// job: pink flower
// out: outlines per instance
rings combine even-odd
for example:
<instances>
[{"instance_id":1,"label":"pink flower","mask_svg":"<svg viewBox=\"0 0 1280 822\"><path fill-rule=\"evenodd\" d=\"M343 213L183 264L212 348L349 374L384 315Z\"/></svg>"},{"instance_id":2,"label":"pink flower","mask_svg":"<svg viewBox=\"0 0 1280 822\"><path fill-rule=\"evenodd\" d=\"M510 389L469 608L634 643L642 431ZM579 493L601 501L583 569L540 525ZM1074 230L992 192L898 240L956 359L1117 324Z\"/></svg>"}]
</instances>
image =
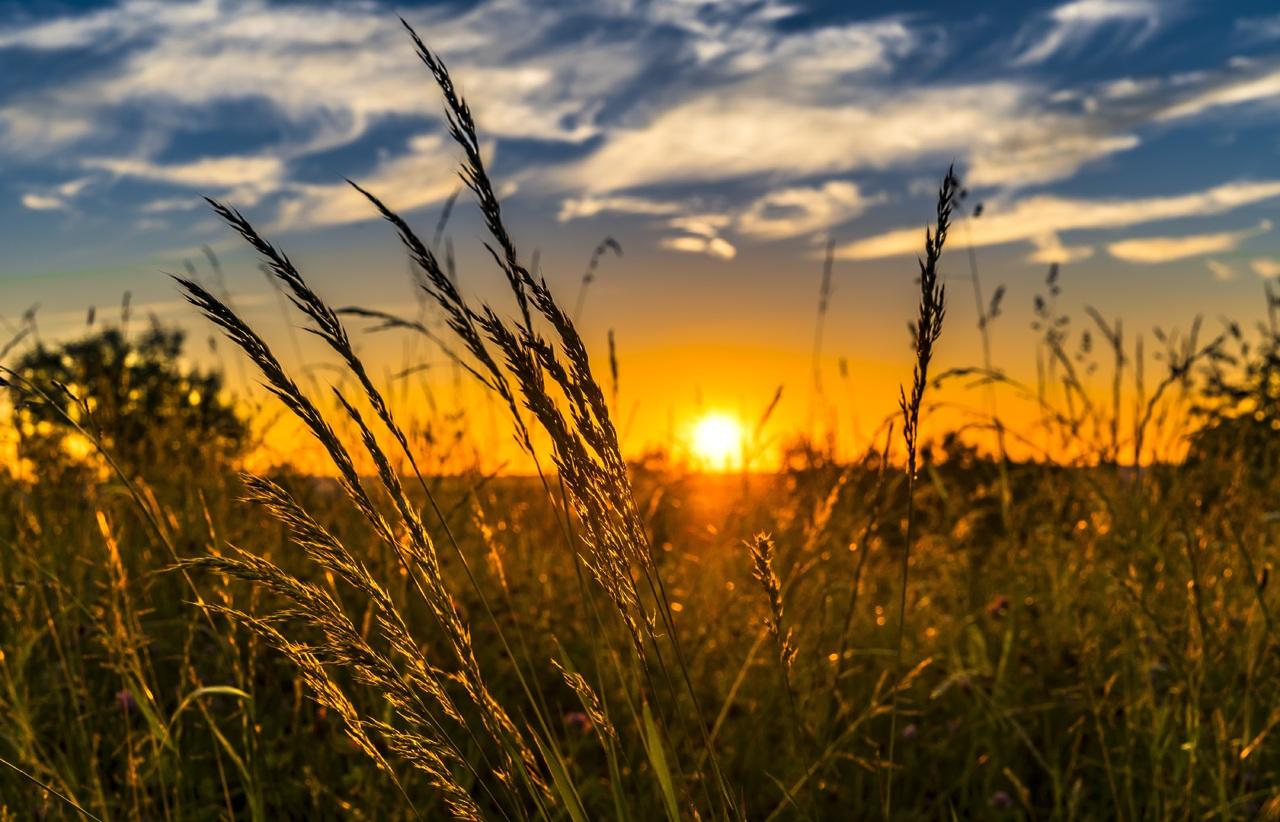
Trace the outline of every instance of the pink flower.
<instances>
[{"instance_id":1,"label":"pink flower","mask_svg":"<svg viewBox=\"0 0 1280 822\"><path fill-rule=\"evenodd\" d=\"M124 688L116 693L115 699L120 708L127 714L137 709L138 705L133 695L129 689Z\"/></svg>"}]
</instances>

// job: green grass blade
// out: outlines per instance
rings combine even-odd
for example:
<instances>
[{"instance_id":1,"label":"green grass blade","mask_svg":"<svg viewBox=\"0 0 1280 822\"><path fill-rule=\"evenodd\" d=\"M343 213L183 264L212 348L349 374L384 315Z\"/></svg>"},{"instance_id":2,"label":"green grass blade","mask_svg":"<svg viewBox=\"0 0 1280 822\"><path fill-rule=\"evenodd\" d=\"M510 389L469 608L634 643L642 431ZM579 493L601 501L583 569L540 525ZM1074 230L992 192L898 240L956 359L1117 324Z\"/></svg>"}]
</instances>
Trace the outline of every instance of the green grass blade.
<instances>
[{"instance_id":1,"label":"green grass blade","mask_svg":"<svg viewBox=\"0 0 1280 822\"><path fill-rule=\"evenodd\" d=\"M553 786L564 807L574 822L587 822L588 818L580 797L567 770L563 759L557 750L544 744L535 732L531 737L537 746L540 754L547 765L552 777Z\"/></svg>"},{"instance_id":2,"label":"green grass blade","mask_svg":"<svg viewBox=\"0 0 1280 822\"><path fill-rule=\"evenodd\" d=\"M668 819L672 822L678 822L680 818L674 783L667 761L664 744L648 703L644 702L642 708L643 728L645 749L661 790Z\"/></svg>"}]
</instances>

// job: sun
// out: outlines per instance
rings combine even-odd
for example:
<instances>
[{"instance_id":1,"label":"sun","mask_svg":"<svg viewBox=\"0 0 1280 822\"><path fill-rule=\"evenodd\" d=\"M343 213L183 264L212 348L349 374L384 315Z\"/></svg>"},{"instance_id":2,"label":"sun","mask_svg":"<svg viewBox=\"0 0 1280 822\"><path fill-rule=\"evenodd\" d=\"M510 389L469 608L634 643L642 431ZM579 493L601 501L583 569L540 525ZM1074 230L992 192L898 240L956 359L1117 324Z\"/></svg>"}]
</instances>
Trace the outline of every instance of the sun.
<instances>
[{"instance_id":1,"label":"sun","mask_svg":"<svg viewBox=\"0 0 1280 822\"><path fill-rule=\"evenodd\" d=\"M703 468L713 470L729 470L741 463L744 440L743 428L736 418L727 414L718 412L709 412L697 420L693 426L691 434L691 449L693 455Z\"/></svg>"}]
</instances>

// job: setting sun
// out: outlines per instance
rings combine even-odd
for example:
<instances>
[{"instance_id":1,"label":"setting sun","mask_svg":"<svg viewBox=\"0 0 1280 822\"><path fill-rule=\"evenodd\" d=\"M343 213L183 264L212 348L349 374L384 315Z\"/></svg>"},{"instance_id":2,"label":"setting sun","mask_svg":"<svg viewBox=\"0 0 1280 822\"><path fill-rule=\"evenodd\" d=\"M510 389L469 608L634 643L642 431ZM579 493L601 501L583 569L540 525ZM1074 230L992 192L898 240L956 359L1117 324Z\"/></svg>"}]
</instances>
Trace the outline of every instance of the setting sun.
<instances>
[{"instance_id":1,"label":"setting sun","mask_svg":"<svg viewBox=\"0 0 1280 822\"><path fill-rule=\"evenodd\" d=\"M723 413L713 412L704 415L693 426L691 438L691 447L693 455L703 468L714 470L726 470L738 466L741 462L743 442L743 428L735 417Z\"/></svg>"}]
</instances>

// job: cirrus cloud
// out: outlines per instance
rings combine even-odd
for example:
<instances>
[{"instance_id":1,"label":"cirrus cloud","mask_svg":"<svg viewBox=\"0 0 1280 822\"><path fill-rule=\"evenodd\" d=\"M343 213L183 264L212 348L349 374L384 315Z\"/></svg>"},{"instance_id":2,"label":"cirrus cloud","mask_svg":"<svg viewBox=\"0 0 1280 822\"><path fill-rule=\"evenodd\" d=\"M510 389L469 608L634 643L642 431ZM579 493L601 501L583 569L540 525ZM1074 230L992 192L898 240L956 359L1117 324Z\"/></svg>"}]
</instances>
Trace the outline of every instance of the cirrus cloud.
<instances>
[{"instance_id":1,"label":"cirrus cloud","mask_svg":"<svg viewBox=\"0 0 1280 822\"><path fill-rule=\"evenodd\" d=\"M1019 199L1010 204L991 204L971 232L955 235L951 241L957 245L987 246L1034 240L1050 233L1084 230L1104 230L1190 217L1222 214L1244 206L1280 197L1280 180L1230 182L1201 191L1177 195L1140 198L1086 199L1039 195ZM845 244L837 249L837 256L844 259L867 259L915 253L920 243L920 228L906 227Z\"/></svg>"},{"instance_id":2,"label":"cirrus cloud","mask_svg":"<svg viewBox=\"0 0 1280 822\"><path fill-rule=\"evenodd\" d=\"M560 203L560 220L629 213L653 220L713 212L727 216L722 242L807 236L855 220L883 197L878 176L958 161L969 169L966 183L1004 195L1049 186L1143 146L1151 129L1168 129L1206 112L1280 99L1280 69L1265 60L1148 76L1133 74L1086 83L1045 76L1043 67L1096 43L1142 44L1184 7L1150 0L1073 0L1043 12L1031 11L991 51L1001 53L980 71L955 71L980 36L948 25L943 12L829 18L790 0L523 3L486 0L468 7L430 5L405 12L446 59L475 110L485 138L500 147L518 142L500 176L518 181L523 192ZM137 181L154 187L135 208L142 214L181 193L209 190L247 205L270 204L278 224L304 229L370 218L336 181L339 174L379 181L411 207L428 205L452 191L447 146L423 136L442 132L440 104L388 6L376 1L316 6L253 0L122 0L95 10L0 25L0 59L85 55L40 83L0 88L0 156L19 165L18 194L29 206L61 211L79 195L54 193L50 178ZM1083 246L1064 246L1060 235L1077 227L1031 216L1029 229L1000 229L1036 244L1036 253L1081 256ZM364 140L381 150L373 166L350 168L345 148L366 157ZM215 138L233 125L256 137L221 149ZM720 184L733 185L731 205Z\"/></svg>"},{"instance_id":3,"label":"cirrus cloud","mask_svg":"<svg viewBox=\"0 0 1280 822\"><path fill-rule=\"evenodd\" d=\"M661 247L672 250L688 253L706 254L724 260L731 260L736 256L737 250L732 244L722 238L714 236L709 237L691 235L663 238L660 242Z\"/></svg>"},{"instance_id":4,"label":"cirrus cloud","mask_svg":"<svg viewBox=\"0 0 1280 822\"><path fill-rule=\"evenodd\" d=\"M1256 258L1250 261L1250 268L1260 277L1271 279L1280 277L1280 260L1273 258L1261 257L1263 258Z\"/></svg>"},{"instance_id":5,"label":"cirrus cloud","mask_svg":"<svg viewBox=\"0 0 1280 822\"><path fill-rule=\"evenodd\" d=\"M1272 226L1269 221L1264 220L1258 227L1237 231L1171 236L1135 238L1112 243L1107 246L1108 252L1113 256L1128 262L1147 264L1160 263L1234 250L1245 240L1270 230Z\"/></svg>"},{"instance_id":6,"label":"cirrus cloud","mask_svg":"<svg viewBox=\"0 0 1280 822\"><path fill-rule=\"evenodd\" d=\"M1162 19L1161 6L1152 0L1072 0L1053 9L1023 32L1022 38L1026 44L1013 60L1017 66L1040 63L1062 54L1076 52L1103 29L1110 27L1118 29L1129 38L1129 45L1139 44L1156 31Z\"/></svg>"}]
</instances>

